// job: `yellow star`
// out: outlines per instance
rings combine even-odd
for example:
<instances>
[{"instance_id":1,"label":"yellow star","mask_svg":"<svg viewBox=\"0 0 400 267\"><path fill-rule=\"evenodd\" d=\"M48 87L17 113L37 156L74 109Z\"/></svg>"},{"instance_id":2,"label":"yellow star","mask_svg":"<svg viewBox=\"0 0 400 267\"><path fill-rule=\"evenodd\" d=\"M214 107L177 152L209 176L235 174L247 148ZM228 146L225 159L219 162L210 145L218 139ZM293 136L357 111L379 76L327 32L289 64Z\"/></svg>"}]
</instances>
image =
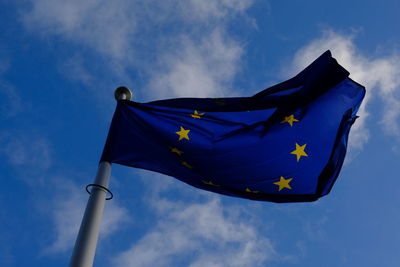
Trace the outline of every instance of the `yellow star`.
<instances>
[{"instance_id":1,"label":"yellow star","mask_svg":"<svg viewBox=\"0 0 400 267\"><path fill-rule=\"evenodd\" d=\"M296 149L290 153L296 155L297 159L297 163L299 161L302 156L308 156L308 155L304 150L307 144L305 144L301 146L296 143Z\"/></svg>"},{"instance_id":2,"label":"yellow star","mask_svg":"<svg viewBox=\"0 0 400 267\"><path fill-rule=\"evenodd\" d=\"M174 147L170 147L170 151L174 153L176 153L180 156L185 152L181 151L178 149Z\"/></svg>"},{"instance_id":3,"label":"yellow star","mask_svg":"<svg viewBox=\"0 0 400 267\"><path fill-rule=\"evenodd\" d=\"M189 140L188 132L189 134L190 130L185 130L181 125L180 127L180 131L179 131L175 133L179 135L179 141L183 139L185 139Z\"/></svg>"},{"instance_id":4,"label":"yellow star","mask_svg":"<svg viewBox=\"0 0 400 267\"><path fill-rule=\"evenodd\" d=\"M300 121L295 118L294 119L294 115L293 114L289 116L285 116L285 118L282 122L281 120L281 123L285 123L288 122L291 127L293 126L293 122L296 122Z\"/></svg>"},{"instance_id":5,"label":"yellow star","mask_svg":"<svg viewBox=\"0 0 400 267\"><path fill-rule=\"evenodd\" d=\"M194 168L185 161L182 161L181 164L182 165L190 169Z\"/></svg>"},{"instance_id":6,"label":"yellow star","mask_svg":"<svg viewBox=\"0 0 400 267\"><path fill-rule=\"evenodd\" d=\"M202 115L203 117L204 113L198 113L197 110L196 111L195 109L193 114L191 114L191 117L196 119L200 119Z\"/></svg>"},{"instance_id":7,"label":"yellow star","mask_svg":"<svg viewBox=\"0 0 400 267\"><path fill-rule=\"evenodd\" d=\"M204 180L201 182L207 185L215 186L219 187L221 185L215 184L211 181L204 181Z\"/></svg>"},{"instance_id":8,"label":"yellow star","mask_svg":"<svg viewBox=\"0 0 400 267\"><path fill-rule=\"evenodd\" d=\"M259 191L253 191L248 188L246 188L245 192L252 193L259 193Z\"/></svg>"},{"instance_id":9,"label":"yellow star","mask_svg":"<svg viewBox=\"0 0 400 267\"><path fill-rule=\"evenodd\" d=\"M279 191L280 191L285 188L290 189L292 189L290 185L289 186L290 181L294 178L291 178L285 179L282 175L279 182L276 182L272 183L279 186Z\"/></svg>"}]
</instances>

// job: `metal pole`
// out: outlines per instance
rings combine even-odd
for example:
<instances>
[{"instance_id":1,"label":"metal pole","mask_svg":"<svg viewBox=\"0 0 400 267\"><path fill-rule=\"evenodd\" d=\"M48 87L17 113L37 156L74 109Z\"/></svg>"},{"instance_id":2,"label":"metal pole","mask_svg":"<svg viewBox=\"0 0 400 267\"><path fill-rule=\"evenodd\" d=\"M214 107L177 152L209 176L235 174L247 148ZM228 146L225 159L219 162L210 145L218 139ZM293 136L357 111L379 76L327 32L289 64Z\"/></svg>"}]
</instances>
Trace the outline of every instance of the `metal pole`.
<instances>
[{"instance_id":1,"label":"metal pole","mask_svg":"<svg viewBox=\"0 0 400 267\"><path fill-rule=\"evenodd\" d=\"M87 185L92 187L80 228L75 244L70 263L70 267L92 267L94 259L102 216L107 192L109 192L108 187L111 170L111 163L107 162L100 162L94 184ZM120 87L115 90L115 98L118 100L131 100L132 94L128 88L124 87Z\"/></svg>"}]
</instances>

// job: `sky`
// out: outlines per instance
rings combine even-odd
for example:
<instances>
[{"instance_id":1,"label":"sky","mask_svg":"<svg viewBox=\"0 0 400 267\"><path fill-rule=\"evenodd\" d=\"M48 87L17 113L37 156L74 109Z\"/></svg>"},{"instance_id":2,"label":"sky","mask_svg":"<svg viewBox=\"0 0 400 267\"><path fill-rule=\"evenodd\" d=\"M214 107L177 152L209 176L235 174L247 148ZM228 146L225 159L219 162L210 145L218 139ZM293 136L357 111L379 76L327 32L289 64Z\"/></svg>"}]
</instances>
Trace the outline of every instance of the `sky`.
<instances>
[{"instance_id":1,"label":"sky","mask_svg":"<svg viewBox=\"0 0 400 267\"><path fill-rule=\"evenodd\" d=\"M400 168L400 37L398 30L400 2L396 0L373 1L227 0L148 1L130 0L69 0L0 0L0 180L3 184L0 188L0 266L67 266L88 197L84 186L93 182L115 105L114 90L123 84L133 91L135 101L142 102L175 97L205 97L250 96L268 87L292 77L328 49L350 73L350 77L366 87L367 94L351 132L346 162L330 194L313 203L279 204L253 201L214 194L193 188L168 176L113 164L110 186L115 198L106 203L94 266L211 266L265 266L280 267L303 266L399 266L400 256L400 212L399 174Z\"/></svg>"}]
</instances>

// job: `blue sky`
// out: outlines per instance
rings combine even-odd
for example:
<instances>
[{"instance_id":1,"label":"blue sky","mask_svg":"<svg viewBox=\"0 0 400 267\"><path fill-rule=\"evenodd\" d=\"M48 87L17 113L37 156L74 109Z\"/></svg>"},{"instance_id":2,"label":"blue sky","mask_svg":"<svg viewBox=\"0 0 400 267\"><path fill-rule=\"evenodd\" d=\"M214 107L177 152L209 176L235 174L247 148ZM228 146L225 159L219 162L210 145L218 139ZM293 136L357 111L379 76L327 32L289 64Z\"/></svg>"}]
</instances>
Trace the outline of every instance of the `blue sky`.
<instances>
[{"instance_id":1,"label":"blue sky","mask_svg":"<svg viewBox=\"0 0 400 267\"><path fill-rule=\"evenodd\" d=\"M400 2L396 0L374 1L331 1L191 0L185 1L89 0L85 1L37 0L14 1L0 0L0 176L3 184L0 188L0 266L67 266L88 195L84 189L85 184L92 183L115 105L113 90L122 84L134 90L134 99L139 102L183 96L206 97L251 95L267 87L291 77L329 48L337 60L349 70L353 79L366 86L367 95L351 133L349 151L346 163L331 194L313 203L279 204L238 199L201 191L166 176L141 170L114 165L110 187L116 198L107 202L94 266L398 266L400 244L399 181L400 161L400 38L398 32Z\"/></svg>"}]
</instances>

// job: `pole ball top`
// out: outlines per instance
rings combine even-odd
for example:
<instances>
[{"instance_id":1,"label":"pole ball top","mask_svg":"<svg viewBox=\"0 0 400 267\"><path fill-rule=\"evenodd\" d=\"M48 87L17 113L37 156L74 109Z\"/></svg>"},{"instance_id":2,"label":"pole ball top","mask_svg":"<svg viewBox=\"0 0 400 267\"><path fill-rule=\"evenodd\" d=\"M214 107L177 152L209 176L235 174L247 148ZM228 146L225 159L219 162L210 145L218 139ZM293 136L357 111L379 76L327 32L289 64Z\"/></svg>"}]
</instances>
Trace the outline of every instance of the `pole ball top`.
<instances>
[{"instance_id":1,"label":"pole ball top","mask_svg":"<svg viewBox=\"0 0 400 267\"><path fill-rule=\"evenodd\" d=\"M114 93L115 98L117 101L120 100L131 100L132 98L132 92L127 87L123 86L121 86L116 89Z\"/></svg>"}]
</instances>

